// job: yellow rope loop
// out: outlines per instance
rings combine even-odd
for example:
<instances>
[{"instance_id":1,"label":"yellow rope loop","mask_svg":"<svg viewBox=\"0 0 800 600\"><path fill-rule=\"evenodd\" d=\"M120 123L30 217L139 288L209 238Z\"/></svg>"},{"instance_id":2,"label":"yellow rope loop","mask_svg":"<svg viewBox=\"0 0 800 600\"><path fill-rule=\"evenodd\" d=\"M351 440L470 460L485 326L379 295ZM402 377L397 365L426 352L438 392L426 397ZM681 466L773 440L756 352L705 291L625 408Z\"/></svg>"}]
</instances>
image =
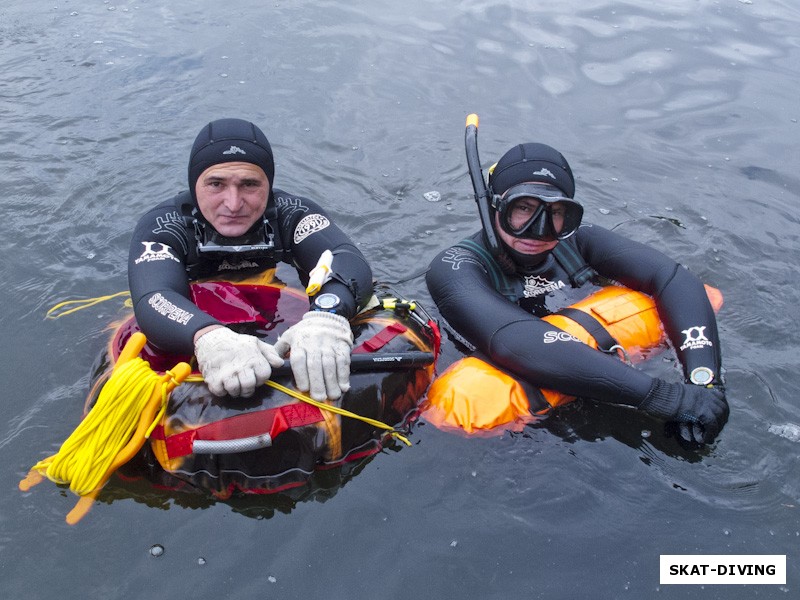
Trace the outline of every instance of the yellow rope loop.
<instances>
[{"instance_id":1,"label":"yellow rope loop","mask_svg":"<svg viewBox=\"0 0 800 600\"><path fill-rule=\"evenodd\" d=\"M70 300L61 302L50 308L47 312L45 318L53 320L96 305L105 301L122 296L130 296L130 291L123 291L114 294L93 298L78 300ZM126 306L130 306L130 299L125 301ZM73 307L68 309L64 310L68 306Z\"/></svg>"},{"instance_id":2,"label":"yellow rope loop","mask_svg":"<svg viewBox=\"0 0 800 600\"><path fill-rule=\"evenodd\" d=\"M317 401L302 393L286 387L271 380L267 380L266 384L294 398L323 410L358 420L362 421L375 427L389 431L392 436L400 440L407 445L411 446L410 441L399 432L392 427L380 421L354 413L345 409Z\"/></svg>"},{"instance_id":3,"label":"yellow rope loop","mask_svg":"<svg viewBox=\"0 0 800 600\"><path fill-rule=\"evenodd\" d=\"M178 377L172 370L167 370L161 379L162 383L161 396L161 404L160 408L155 416L153 421L147 429L144 435L145 439L149 439L154 429L162 420L168 406L171 390L180 385L182 381L189 381L190 377L182 378Z\"/></svg>"},{"instance_id":4,"label":"yellow rope loop","mask_svg":"<svg viewBox=\"0 0 800 600\"><path fill-rule=\"evenodd\" d=\"M298 400L316 407L320 409L351 418L364 422L378 428L389 431L393 437L400 440L408 446L411 446L410 441L393 427L377 420L354 413L345 409L314 400L308 396L300 392L284 386L271 380L267 380L265 384ZM186 382L203 382L202 376L193 374L185 379Z\"/></svg>"},{"instance_id":5,"label":"yellow rope loop","mask_svg":"<svg viewBox=\"0 0 800 600\"><path fill-rule=\"evenodd\" d=\"M139 417L161 378L152 371L146 361L136 358L118 367L103 388L95 405L61 447L57 454L37 463L34 468L56 483L69 484L71 491L79 495L89 494L101 485L111 464L130 439L137 425Z\"/></svg>"}]
</instances>

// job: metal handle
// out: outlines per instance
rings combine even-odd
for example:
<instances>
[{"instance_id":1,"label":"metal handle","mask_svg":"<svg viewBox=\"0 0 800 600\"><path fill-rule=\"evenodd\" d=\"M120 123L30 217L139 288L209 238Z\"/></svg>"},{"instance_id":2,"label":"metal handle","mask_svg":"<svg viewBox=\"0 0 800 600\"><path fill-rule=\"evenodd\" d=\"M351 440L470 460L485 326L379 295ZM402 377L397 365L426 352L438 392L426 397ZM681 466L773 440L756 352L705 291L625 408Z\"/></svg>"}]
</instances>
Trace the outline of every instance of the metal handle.
<instances>
[{"instance_id":1,"label":"metal handle","mask_svg":"<svg viewBox=\"0 0 800 600\"><path fill-rule=\"evenodd\" d=\"M269 433L266 433L255 436L244 438L225 440L193 440L192 451L196 454L231 454L250 451L272 446L272 438Z\"/></svg>"}]
</instances>

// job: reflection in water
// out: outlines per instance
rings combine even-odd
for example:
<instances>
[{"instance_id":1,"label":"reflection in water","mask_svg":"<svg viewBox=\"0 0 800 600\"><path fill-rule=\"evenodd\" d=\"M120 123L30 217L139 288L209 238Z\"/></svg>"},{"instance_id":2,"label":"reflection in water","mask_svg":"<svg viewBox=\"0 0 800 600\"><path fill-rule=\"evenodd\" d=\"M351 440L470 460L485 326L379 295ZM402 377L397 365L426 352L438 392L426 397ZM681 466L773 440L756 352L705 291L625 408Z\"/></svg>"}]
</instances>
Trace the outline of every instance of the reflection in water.
<instances>
[{"instance_id":1,"label":"reflection in water","mask_svg":"<svg viewBox=\"0 0 800 600\"><path fill-rule=\"evenodd\" d=\"M288 514L302 502L326 502L335 496L352 478L356 476L375 458L374 454L337 467L313 472L306 484L276 493L262 494L252 494L236 493L228 498L217 498L206 489L195 488L184 480L172 476L163 470L153 458L139 455L120 470L103 489L98 500L109 505L122 500L133 500L154 509L169 510L174 507L189 509L205 509L217 504L226 504L234 512L254 519L270 519L277 513ZM383 451L399 451L399 447L393 442L388 442Z\"/></svg>"}]
</instances>

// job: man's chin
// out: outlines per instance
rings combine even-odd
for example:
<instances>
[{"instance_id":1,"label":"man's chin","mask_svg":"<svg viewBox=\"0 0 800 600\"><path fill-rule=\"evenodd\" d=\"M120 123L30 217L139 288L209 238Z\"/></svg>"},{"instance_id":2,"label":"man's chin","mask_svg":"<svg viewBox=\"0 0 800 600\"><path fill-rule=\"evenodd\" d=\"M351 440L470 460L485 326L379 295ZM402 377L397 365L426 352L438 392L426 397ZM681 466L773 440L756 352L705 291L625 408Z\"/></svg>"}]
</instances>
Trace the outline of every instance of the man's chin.
<instances>
[{"instance_id":1,"label":"man's chin","mask_svg":"<svg viewBox=\"0 0 800 600\"><path fill-rule=\"evenodd\" d=\"M213 224L212 225L217 232L221 235L228 238L234 238L239 237L247 233L250 228L250 225L239 223Z\"/></svg>"}]
</instances>

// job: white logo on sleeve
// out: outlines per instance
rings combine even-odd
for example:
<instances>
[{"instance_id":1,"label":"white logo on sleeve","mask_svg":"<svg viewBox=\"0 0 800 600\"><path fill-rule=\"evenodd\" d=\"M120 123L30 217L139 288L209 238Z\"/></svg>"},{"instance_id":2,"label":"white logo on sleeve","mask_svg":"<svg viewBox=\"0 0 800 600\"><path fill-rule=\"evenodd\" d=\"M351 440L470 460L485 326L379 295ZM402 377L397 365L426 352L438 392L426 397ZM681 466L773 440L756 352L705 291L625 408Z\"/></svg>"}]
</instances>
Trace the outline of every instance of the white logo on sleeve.
<instances>
[{"instance_id":1,"label":"white logo on sleeve","mask_svg":"<svg viewBox=\"0 0 800 600\"><path fill-rule=\"evenodd\" d=\"M194 314L182 309L168 300L159 293L156 293L148 299L148 303L155 311L171 320L183 325L185 325L193 318Z\"/></svg>"},{"instance_id":2,"label":"white logo on sleeve","mask_svg":"<svg viewBox=\"0 0 800 600\"><path fill-rule=\"evenodd\" d=\"M325 229L330 225L330 221L325 216L318 214L310 214L301 219L294 231L294 243L298 244L311 235Z\"/></svg>"},{"instance_id":3,"label":"white logo on sleeve","mask_svg":"<svg viewBox=\"0 0 800 600\"><path fill-rule=\"evenodd\" d=\"M463 248L454 247L447 250L442 257L442 262L451 264L452 270L459 270L462 262L465 262L480 265L482 266L473 253Z\"/></svg>"},{"instance_id":4,"label":"white logo on sleeve","mask_svg":"<svg viewBox=\"0 0 800 600\"><path fill-rule=\"evenodd\" d=\"M142 243L145 247L145 249L141 256L135 260L135 264L139 264L145 262L150 262L168 260L173 260L180 263L180 260L172 254L172 249L166 244L155 242L149 242L143 241Z\"/></svg>"},{"instance_id":5,"label":"white logo on sleeve","mask_svg":"<svg viewBox=\"0 0 800 600\"><path fill-rule=\"evenodd\" d=\"M543 343L547 344L559 342L580 342L580 340L572 335L566 332L562 331L548 331L544 333Z\"/></svg>"},{"instance_id":6,"label":"white logo on sleeve","mask_svg":"<svg viewBox=\"0 0 800 600\"><path fill-rule=\"evenodd\" d=\"M695 326L681 332L685 335L684 341L679 350L696 349L713 345L711 341L706 337L705 332L706 326Z\"/></svg>"}]
</instances>

